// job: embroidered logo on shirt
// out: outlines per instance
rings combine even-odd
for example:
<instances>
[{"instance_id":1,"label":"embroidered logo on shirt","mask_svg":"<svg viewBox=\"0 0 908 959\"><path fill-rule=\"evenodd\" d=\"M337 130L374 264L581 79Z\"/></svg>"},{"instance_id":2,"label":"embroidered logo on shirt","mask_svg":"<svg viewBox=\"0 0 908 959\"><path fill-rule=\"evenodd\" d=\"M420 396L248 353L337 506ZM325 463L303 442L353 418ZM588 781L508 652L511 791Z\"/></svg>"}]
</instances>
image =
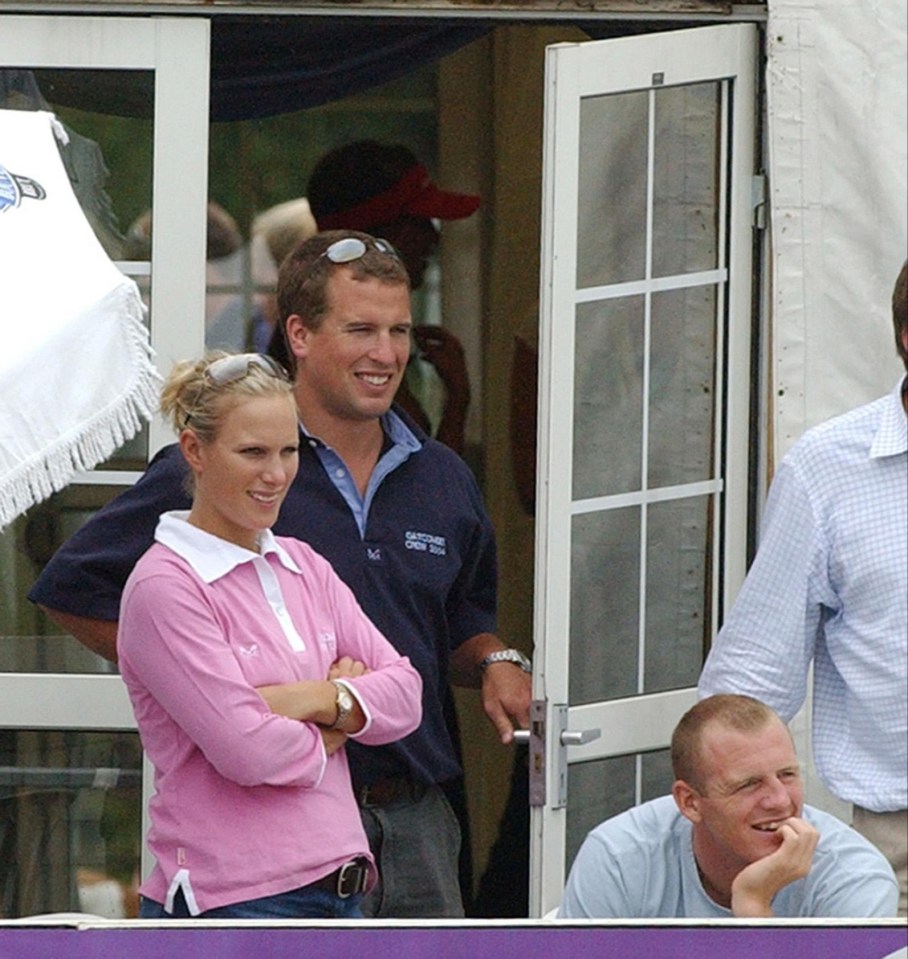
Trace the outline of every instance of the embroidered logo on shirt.
<instances>
[{"instance_id":1,"label":"embroidered logo on shirt","mask_svg":"<svg viewBox=\"0 0 908 959\"><path fill-rule=\"evenodd\" d=\"M406 549L416 551L427 552L433 555L442 556L446 556L446 537L435 535L425 532L407 531L405 534L405 545Z\"/></svg>"},{"instance_id":2,"label":"embroidered logo on shirt","mask_svg":"<svg viewBox=\"0 0 908 959\"><path fill-rule=\"evenodd\" d=\"M367 546L366 548L367 558L373 562L381 562L382 558L381 547L373 547Z\"/></svg>"},{"instance_id":3,"label":"embroidered logo on shirt","mask_svg":"<svg viewBox=\"0 0 908 959\"><path fill-rule=\"evenodd\" d=\"M259 652L259 648L257 643L253 643L248 646L239 646L239 649L242 655L249 657L257 656Z\"/></svg>"}]
</instances>

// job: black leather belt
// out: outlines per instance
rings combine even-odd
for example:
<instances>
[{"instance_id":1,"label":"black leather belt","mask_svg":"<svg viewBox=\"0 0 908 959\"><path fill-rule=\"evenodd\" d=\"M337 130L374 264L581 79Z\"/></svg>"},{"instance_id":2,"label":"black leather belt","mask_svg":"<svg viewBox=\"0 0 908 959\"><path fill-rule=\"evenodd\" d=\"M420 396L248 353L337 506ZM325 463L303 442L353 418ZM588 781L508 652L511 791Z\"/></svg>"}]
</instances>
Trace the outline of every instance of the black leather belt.
<instances>
[{"instance_id":1,"label":"black leather belt","mask_svg":"<svg viewBox=\"0 0 908 959\"><path fill-rule=\"evenodd\" d=\"M343 899L348 898L353 895L364 893L369 877L369 863L365 857L358 857L346 863L338 869L326 876L310 884L312 888L317 888L330 892Z\"/></svg>"},{"instance_id":2,"label":"black leather belt","mask_svg":"<svg viewBox=\"0 0 908 959\"><path fill-rule=\"evenodd\" d=\"M425 784L419 783L405 776L397 776L384 779L372 784L360 787L356 793L359 806L385 806L402 799L417 801L424 795L427 788Z\"/></svg>"}]
</instances>

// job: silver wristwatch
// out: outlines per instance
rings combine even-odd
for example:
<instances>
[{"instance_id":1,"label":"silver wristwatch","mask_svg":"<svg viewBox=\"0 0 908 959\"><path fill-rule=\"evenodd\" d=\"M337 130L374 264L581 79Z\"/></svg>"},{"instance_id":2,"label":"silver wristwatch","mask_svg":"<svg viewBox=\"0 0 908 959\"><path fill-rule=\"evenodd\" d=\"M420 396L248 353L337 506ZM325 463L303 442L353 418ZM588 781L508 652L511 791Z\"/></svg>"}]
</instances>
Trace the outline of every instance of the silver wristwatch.
<instances>
[{"instance_id":1,"label":"silver wristwatch","mask_svg":"<svg viewBox=\"0 0 908 959\"><path fill-rule=\"evenodd\" d=\"M490 664L501 662L510 662L518 666L527 673L532 673L532 663L519 650L512 648L492 652L488 655L480 662L479 667L481 672L485 671Z\"/></svg>"},{"instance_id":2,"label":"silver wristwatch","mask_svg":"<svg viewBox=\"0 0 908 959\"><path fill-rule=\"evenodd\" d=\"M336 700L337 716L334 722L329 728L343 730L344 725L354 708L354 701L352 695L344 684L334 680L331 681L336 690Z\"/></svg>"}]
</instances>

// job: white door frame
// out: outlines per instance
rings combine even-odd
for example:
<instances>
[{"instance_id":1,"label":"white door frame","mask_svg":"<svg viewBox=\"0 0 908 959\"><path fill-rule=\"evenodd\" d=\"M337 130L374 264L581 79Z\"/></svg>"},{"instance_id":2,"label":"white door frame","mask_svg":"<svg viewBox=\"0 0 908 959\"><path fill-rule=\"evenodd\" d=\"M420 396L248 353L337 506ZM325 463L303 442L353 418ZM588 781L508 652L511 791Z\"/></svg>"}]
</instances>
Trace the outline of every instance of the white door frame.
<instances>
[{"instance_id":1,"label":"white door frame","mask_svg":"<svg viewBox=\"0 0 908 959\"><path fill-rule=\"evenodd\" d=\"M155 71L153 208L154 217L151 328L151 341L159 371L166 374L175 359L200 354L204 341L205 257L208 151L210 22L203 18L130 18L0 14L0 66L8 68L140 69ZM122 681L118 676L98 675L0 673L0 728L136 729ZM73 482L130 484L137 474L94 471L78 475ZM150 426L149 456L171 439L163 423L156 419Z\"/></svg>"}]
</instances>

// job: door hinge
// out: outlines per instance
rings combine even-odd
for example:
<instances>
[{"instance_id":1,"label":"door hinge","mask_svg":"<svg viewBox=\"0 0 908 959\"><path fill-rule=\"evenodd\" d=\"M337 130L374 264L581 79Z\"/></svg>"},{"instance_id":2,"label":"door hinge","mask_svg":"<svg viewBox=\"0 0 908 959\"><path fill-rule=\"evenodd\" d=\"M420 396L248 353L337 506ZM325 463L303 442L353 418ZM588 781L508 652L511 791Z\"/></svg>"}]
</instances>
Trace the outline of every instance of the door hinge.
<instances>
[{"instance_id":1,"label":"door hinge","mask_svg":"<svg viewBox=\"0 0 908 959\"><path fill-rule=\"evenodd\" d=\"M765 230L766 224L767 182L767 178L765 174L758 174L752 177L751 184L752 223L753 227L759 230Z\"/></svg>"}]
</instances>

